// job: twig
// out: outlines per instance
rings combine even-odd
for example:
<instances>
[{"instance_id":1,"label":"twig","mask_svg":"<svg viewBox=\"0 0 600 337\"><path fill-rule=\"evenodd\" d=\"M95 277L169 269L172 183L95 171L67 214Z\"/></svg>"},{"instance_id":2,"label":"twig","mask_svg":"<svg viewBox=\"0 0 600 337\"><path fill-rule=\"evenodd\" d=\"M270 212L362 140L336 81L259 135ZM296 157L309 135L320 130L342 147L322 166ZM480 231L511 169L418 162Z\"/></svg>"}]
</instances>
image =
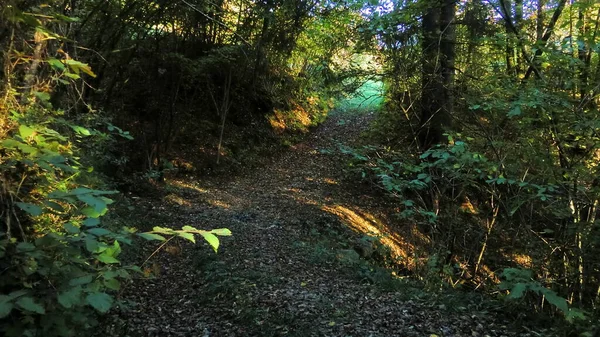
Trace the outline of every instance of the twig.
<instances>
[{"instance_id":1,"label":"twig","mask_svg":"<svg viewBox=\"0 0 600 337\"><path fill-rule=\"evenodd\" d=\"M176 237L174 236L173 236L167 240L156 249L142 264L141 267L143 267L153 256L159 252L162 248L163 247L174 238Z\"/></svg>"}]
</instances>

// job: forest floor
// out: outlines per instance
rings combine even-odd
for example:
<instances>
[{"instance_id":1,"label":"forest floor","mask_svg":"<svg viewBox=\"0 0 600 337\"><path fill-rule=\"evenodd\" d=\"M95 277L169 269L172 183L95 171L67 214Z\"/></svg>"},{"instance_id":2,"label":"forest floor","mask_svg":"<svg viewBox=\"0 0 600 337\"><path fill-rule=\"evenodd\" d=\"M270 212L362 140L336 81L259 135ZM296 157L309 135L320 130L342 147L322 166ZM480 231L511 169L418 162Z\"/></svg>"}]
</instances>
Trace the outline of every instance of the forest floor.
<instances>
[{"instance_id":1,"label":"forest floor","mask_svg":"<svg viewBox=\"0 0 600 337\"><path fill-rule=\"evenodd\" d=\"M300 143L273 158L263 167L235 177L205 179L185 178L167 180L161 198L134 198L132 215L147 226L166 225L176 228L187 225L206 229L228 227L234 236L223 238L217 255L205 244L179 241L162 249L142 267L155 276L137 280L122 291L121 299L138 303L128 309L116 310L103 321L104 336L398 336L440 337L445 336L546 336L550 334L532 331L503 313L502 307L480 295L453 294L454 291L425 291L417 282L395 276L364 259L354 250L365 234L360 232L387 221L391 208L362 185L344 179L345 159L333 153L338 141L352 145L373 118L373 113L351 114L338 113L331 117ZM141 264L156 248L157 244L147 244L135 253Z\"/></svg>"}]
</instances>

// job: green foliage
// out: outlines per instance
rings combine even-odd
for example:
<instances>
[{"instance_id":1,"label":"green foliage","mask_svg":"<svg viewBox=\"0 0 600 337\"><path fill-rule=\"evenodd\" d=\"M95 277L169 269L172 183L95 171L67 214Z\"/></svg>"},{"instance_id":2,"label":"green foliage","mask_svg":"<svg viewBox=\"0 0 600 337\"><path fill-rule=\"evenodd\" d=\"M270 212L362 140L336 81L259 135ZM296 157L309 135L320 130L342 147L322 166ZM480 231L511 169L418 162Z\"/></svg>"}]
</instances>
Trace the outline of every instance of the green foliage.
<instances>
[{"instance_id":1,"label":"green foliage","mask_svg":"<svg viewBox=\"0 0 600 337\"><path fill-rule=\"evenodd\" d=\"M102 151L103 146L112 142L112 134L131 140L130 134L109 123L98 123L104 130L77 124L78 116L73 116L54 106L53 98L62 90L73 88L72 84L86 76L95 77L89 65L72 59L43 56L34 50L32 57L40 61L36 68L28 67L29 62L27 52L11 48L4 52L3 59L9 60L1 88L3 100L0 111L3 116L0 145L0 184L0 211L3 225L0 229L0 267L2 274L0 281L0 333L5 336L72 336L84 334L86 330L96 324L96 315L106 313L121 301L115 294L141 270L137 267L121 264L120 257L123 245L132 245L136 230L127 227L119 228L102 222L117 191L104 190L81 183L94 180L90 157ZM21 12L11 6L13 12L3 12L9 22L26 24L26 33L33 34L40 49L43 41L64 39L51 31L56 26L77 21L66 17L54 15L52 8L42 7L35 9L49 15ZM194 234L201 235L216 252L219 245L218 236L231 235L228 229L205 231L186 226L181 230L154 228L159 234L181 237L195 242ZM136 234L150 240L164 237L152 232ZM91 116L88 120L97 121L102 119Z\"/></svg>"},{"instance_id":2,"label":"green foliage","mask_svg":"<svg viewBox=\"0 0 600 337\"><path fill-rule=\"evenodd\" d=\"M540 282L533 280L533 271L520 268L505 268L502 274L504 279L498 286L500 290L508 290L509 292L506 299L515 300L524 298L528 292L536 294L563 313L568 320L571 321L575 319L584 319L585 317L583 311L575 308L570 308L566 299L560 296L554 291L545 287Z\"/></svg>"}]
</instances>

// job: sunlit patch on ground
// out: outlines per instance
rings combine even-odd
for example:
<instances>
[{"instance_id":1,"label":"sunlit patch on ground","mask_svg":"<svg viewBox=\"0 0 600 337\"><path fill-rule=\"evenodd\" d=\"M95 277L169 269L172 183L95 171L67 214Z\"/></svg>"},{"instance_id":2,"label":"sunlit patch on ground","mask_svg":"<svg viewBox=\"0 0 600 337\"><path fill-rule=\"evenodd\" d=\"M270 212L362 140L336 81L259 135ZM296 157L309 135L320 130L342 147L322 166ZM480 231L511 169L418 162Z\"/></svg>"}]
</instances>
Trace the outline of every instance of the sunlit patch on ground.
<instances>
[{"instance_id":1,"label":"sunlit patch on ground","mask_svg":"<svg viewBox=\"0 0 600 337\"><path fill-rule=\"evenodd\" d=\"M338 182L336 180L329 178L324 178L323 181L328 184L334 185L338 185Z\"/></svg>"},{"instance_id":2,"label":"sunlit patch on ground","mask_svg":"<svg viewBox=\"0 0 600 337\"><path fill-rule=\"evenodd\" d=\"M192 205L193 204L189 201L179 196L174 194L171 194L166 197L165 198L166 201L182 206L191 207Z\"/></svg>"},{"instance_id":3,"label":"sunlit patch on ground","mask_svg":"<svg viewBox=\"0 0 600 337\"><path fill-rule=\"evenodd\" d=\"M220 200L208 200L207 202L212 205L218 207L226 209L230 209L231 207L231 205L227 203Z\"/></svg>"},{"instance_id":4,"label":"sunlit patch on ground","mask_svg":"<svg viewBox=\"0 0 600 337\"><path fill-rule=\"evenodd\" d=\"M321 209L339 217L343 223L355 231L367 235L375 237L384 245L389 248L394 258L399 258L407 260L412 255L411 253L414 249L413 245L405 241L403 238L389 230L385 224L371 214L363 211L356 211L341 205L335 205L331 206L325 205Z\"/></svg>"},{"instance_id":5,"label":"sunlit patch on ground","mask_svg":"<svg viewBox=\"0 0 600 337\"><path fill-rule=\"evenodd\" d=\"M191 189L197 192L202 193L209 193L209 191L205 189L201 188L190 183L177 180L172 180L168 183L176 187L183 188Z\"/></svg>"}]
</instances>

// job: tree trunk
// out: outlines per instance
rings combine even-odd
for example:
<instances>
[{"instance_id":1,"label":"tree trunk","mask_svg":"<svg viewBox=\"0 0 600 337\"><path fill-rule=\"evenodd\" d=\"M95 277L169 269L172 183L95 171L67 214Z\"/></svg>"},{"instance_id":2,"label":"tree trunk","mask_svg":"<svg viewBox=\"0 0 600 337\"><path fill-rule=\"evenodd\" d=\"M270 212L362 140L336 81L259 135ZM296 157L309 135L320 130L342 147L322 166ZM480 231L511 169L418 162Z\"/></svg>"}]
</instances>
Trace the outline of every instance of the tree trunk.
<instances>
[{"instance_id":1,"label":"tree trunk","mask_svg":"<svg viewBox=\"0 0 600 337\"><path fill-rule=\"evenodd\" d=\"M421 127L417 136L423 151L437 144L445 142L443 134L445 128L449 127L454 98L453 92L454 72L454 65L455 31L453 22L455 14L455 0L440 0L432 3L423 17L423 24L422 29L423 33L422 54L422 74Z\"/></svg>"}]
</instances>

